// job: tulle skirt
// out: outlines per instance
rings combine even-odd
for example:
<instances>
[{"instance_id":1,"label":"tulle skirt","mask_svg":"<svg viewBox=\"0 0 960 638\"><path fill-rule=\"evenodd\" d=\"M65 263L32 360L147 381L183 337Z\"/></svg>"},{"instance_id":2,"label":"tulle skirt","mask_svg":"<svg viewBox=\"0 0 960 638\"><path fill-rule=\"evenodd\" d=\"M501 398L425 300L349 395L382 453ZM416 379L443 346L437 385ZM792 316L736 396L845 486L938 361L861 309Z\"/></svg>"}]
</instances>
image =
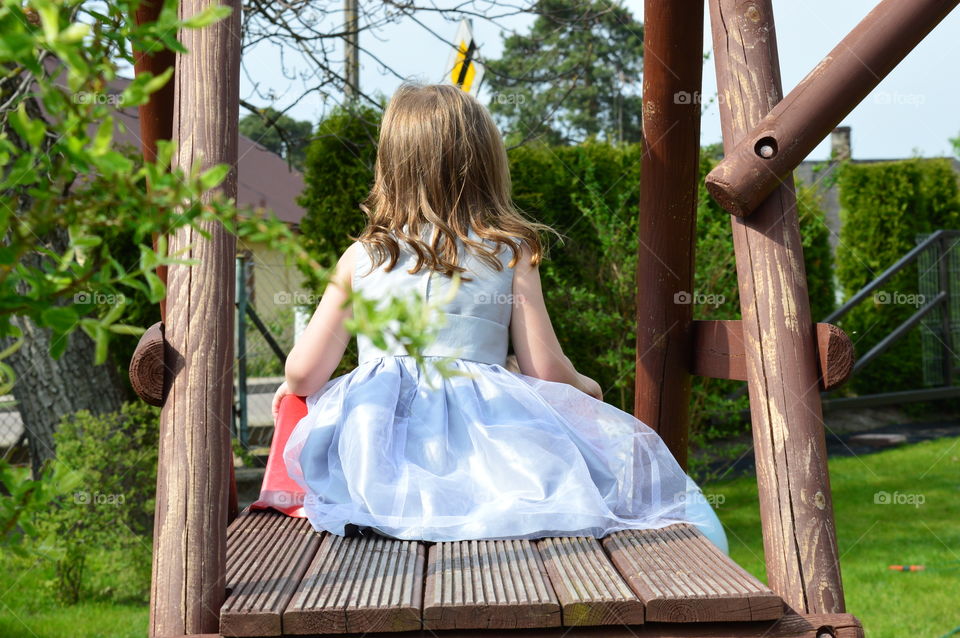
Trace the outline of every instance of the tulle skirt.
<instances>
[{"instance_id":1,"label":"tulle skirt","mask_svg":"<svg viewBox=\"0 0 960 638\"><path fill-rule=\"evenodd\" d=\"M725 553L728 545L720 522L698 486L686 475L656 432L635 417L569 386L511 372L500 366L457 359L451 364L458 375L441 379L434 370L424 374L412 357L385 357L367 362L334 380L306 399L308 414L297 423L282 453L289 475L305 490L304 511L315 530L344 535L346 523L371 527L393 538L434 541L581 536L603 537L619 529L650 529L683 522L695 525Z\"/></svg>"}]
</instances>

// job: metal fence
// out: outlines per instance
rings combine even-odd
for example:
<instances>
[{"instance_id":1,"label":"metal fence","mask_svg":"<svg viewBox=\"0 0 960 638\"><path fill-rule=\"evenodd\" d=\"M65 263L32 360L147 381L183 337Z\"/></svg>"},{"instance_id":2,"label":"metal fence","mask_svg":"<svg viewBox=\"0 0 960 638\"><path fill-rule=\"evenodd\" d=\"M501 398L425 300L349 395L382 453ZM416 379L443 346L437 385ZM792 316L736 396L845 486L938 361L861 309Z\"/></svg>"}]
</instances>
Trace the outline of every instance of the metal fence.
<instances>
[{"instance_id":1,"label":"metal fence","mask_svg":"<svg viewBox=\"0 0 960 638\"><path fill-rule=\"evenodd\" d=\"M960 396L960 385L955 384L957 369L956 344L960 343L960 303L959 294L960 257L957 246L960 242L960 231L944 229L916 237L917 245L822 321L828 323L835 323L852 309L880 292L883 285L898 273L917 264L918 280L917 310L854 362L853 374L868 365L913 329L918 328L921 332L924 378L917 389L879 393L854 397L828 398L831 393L824 393L823 407L825 411L832 410L893 405L911 401L930 401Z\"/></svg>"},{"instance_id":2,"label":"metal fence","mask_svg":"<svg viewBox=\"0 0 960 638\"><path fill-rule=\"evenodd\" d=\"M0 455L5 456L10 452L25 443L24 430L21 417L16 405L13 395L0 396Z\"/></svg>"},{"instance_id":3,"label":"metal fence","mask_svg":"<svg viewBox=\"0 0 960 638\"><path fill-rule=\"evenodd\" d=\"M312 295L301 290L299 274L291 267L278 260L273 261L242 252L237 259L237 304L235 386L234 435L246 449L269 447L273 429L271 409L272 397L283 379L285 357L292 347L298 330L305 324L315 300Z\"/></svg>"}]
</instances>

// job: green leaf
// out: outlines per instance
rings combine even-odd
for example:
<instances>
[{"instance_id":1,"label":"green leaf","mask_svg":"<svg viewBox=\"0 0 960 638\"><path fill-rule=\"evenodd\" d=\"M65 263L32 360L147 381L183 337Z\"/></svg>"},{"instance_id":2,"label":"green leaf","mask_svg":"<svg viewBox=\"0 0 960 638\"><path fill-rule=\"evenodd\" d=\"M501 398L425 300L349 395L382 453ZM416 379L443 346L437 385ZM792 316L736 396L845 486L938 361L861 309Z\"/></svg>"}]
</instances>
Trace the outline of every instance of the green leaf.
<instances>
[{"instance_id":1,"label":"green leaf","mask_svg":"<svg viewBox=\"0 0 960 638\"><path fill-rule=\"evenodd\" d=\"M228 164L223 163L215 166L209 169L200 175L200 184L205 191L216 187L220 185L228 175L230 167Z\"/></svg>"},{"instance_id":2,"label":"green leaf","mask_svg":"<svg viewBox=\"0 0 960 638\"><path fill-rule=\"evenodd\" d=\"M58 43L67 45L71 44L75 44L82 41L82 40L90 31L89 25L81 23L74 23L62 32L59 34Z\"/></svg>"},{"instance_id":3,"label":"green leaf","mask_svg":"<svg viewBox=\"0 0 960 638\"><path fill-rule=\"evenodd\" d=\"M166 295L166 288L162 280L156 273L147 270L144 275L149 287L149 301L152 303L158 303Z\"/></svg>"},{"instance_id":4,"label":"green leaf","mask_svg":"<svg viewBox=\"0 0 960 638\"><path fill-rule=\"evenodd\" d=\"M46 41L49 44L57 43L59 31L59 7L55 3L44 0L43 2L34 2L35 7L40 18Z\"/></svg>"},{"instance_id":5,"label":"green leaf","mask_svg":"<svg viewBox=\"0 0 960 638\"><path fill-rule=\"evenodd\" d=\"M41 320L43 325L51 327L53 331L63 333L72 329L77 322L79 316L76 310L71 306L52 306L45 309L41 314Z\"/></svg>"},{"instance_id":6,"label":"green leaf","mask_svg":"<svg viewBox=\"0 0 960 638\"><path fill-rule=\"evenodd\" d=\"M183 20L183 26L187 28L201 28L209 25L216 21L228 16L232 13L232 8L224 5L213 5L205 8L195 15Z\"/></svg>"},{"instance_id":7,"label":"green leaf","mask_svg":"<svg viewBox=\"0 0 960 638\"><path fill-rule=\"evenodd\" d=\"M96 156L101 156L109 150L113 135L113 127L114 121L113 117L108 115L104 119L97 131L92 144L92 153Z\"/></svg>"},{"instance_id":8,"label":"green leaf","mask_svg":"<svg viewBox=\"0 0 960 638\"><path fill-rule=\"evenodd\" d=\"M45 126L42 120L34 120L30 119L26 112L26 103L21 101L10 122L16 132L34 148L39 148L44 136Z\"/></svg>"}]
</instances>

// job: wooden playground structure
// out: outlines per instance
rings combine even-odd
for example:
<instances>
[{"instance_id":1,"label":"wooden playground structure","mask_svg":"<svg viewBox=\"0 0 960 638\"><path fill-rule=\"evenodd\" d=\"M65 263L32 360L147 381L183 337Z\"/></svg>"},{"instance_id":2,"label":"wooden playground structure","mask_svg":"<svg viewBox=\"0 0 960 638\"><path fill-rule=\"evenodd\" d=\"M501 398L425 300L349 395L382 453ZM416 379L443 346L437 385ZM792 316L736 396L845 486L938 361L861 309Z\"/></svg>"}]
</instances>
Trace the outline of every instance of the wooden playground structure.
<instances>
[{"instance_id":1,"label":"wooden playground structure","mask_svg":"<svg viewBox=\"0 0 960 638\"><path fill-rule=\"evenodd\" d=\"M202 262L161 272L169 288L160 323L145 334L130 369L136 388L162 409L149 634L156 638L194 635L255 636L379 634L385 636L577 636L862 638L860 622L845 610L827 462L820 391L844 383L853 367L853 346L841 329L811 320L792 170L960 0L884 0L785 98L782 93L771 0L708 0L720 101L725 158L707 178L709 191L731 215L742 317L734 321L694 321L691 304L675 303L675 294L692 291L695 239L704 9L704 0L645 0L644 138L639 215L636 416L659 432L681 464L686 465L691 375L745 380L748 384L768 584L756 580L689 526L617 532L602 539L579 537L439 543L317 534L306 520L269 510L237 510L230 441L236 238L220 224L209 225L210 240L186 229L169 238L171 252L193 243L189 256ZM239 99L240 2L227 0L233 15L206 28L179 34L190 55L139 56L135 70L158 72L175 63L174 80L140 109L144 156L153 159L157 139L176 140L175 165L228 163L234 168L220 189L235 198ZM193 15L213 0L181 0L181 16ZM136 20L154 20L160 6L143 5Z\"/></svg>"}]
</instances>

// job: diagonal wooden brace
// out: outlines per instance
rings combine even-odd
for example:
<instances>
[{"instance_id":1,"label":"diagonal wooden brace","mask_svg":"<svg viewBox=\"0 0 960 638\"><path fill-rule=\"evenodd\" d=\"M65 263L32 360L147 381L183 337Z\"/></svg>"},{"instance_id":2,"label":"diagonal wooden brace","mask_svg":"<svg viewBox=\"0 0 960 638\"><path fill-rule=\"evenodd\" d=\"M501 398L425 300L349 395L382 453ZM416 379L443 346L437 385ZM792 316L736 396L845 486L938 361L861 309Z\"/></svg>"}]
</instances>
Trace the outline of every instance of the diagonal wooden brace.
<instances>
[{"instance_id":1,"label":"diagonal wooden brace","mask_svg":"<svg viewBox=\"0 0 960 638\"><path fill-rule=\"evenodd\" d=\"M706 188L719 204L733 215L746 216L758 207L784 179L889 73L960 1L956 0L883 0L781 101L760 120L707 176Z\"/></svg>"}]
</instances>

